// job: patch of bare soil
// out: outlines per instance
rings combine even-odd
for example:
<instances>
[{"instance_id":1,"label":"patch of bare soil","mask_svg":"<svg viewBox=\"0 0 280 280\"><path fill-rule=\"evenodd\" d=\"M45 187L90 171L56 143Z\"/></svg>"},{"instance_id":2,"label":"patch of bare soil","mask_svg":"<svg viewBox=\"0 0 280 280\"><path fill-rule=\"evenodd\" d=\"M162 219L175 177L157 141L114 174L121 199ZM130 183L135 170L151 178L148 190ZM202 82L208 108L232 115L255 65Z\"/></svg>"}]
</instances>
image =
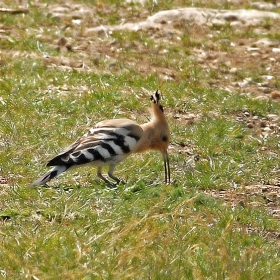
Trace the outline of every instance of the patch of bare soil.
<instances>
[{"instance_id":1,"label":"patch of bare soil","mask_svg":"<svg viewBox=\"0 0 280 280\"><path fill-rule=\"evenodd\" d=\"M238 206L245 208L249 206L256 207L262 209L266 209L271 216L276 220L280 220L280 181L276 182L268 182L263 184L238 187L233 189L219 190L203 191L207 194L219 199L221 199L234 208ZM272 231L262 230L251 227L247 227L247 231L256 233L270 239L273 239L280 243L280 231Z\"/></svg>"},{"instance_id":2,"label":"patch of bare soil","mask_svg":"<svg viewBox=\"0 0 280 280\"><path fill-rule=\"evenodd\" d=\"M280 135L279 116L275 114L268 114L268 115L264 117L260 117L251 113L244 111L246 112L240 112L236 113L236 120L240 122L246 123L248 128L252 129L255 135L261 135L263 140L270 136L280 137Z\"/></svg>"},{"instance_id":3,"label":"patch of bare soil","mask_svg":"<svg viewBox=\"0 0 280 280\"><path fill-rule=\"evenodd\" d=\"M212 196L223 199L225 201L235 207L239 205L245 208L247 206L266 207L271 215L276 219L280 219L280 181L273 182L267 182L263 184L259 185L255 185L247 186L237 187L231 190L212 190L209 192Z\"/></svg>"},{"instance_id":4,"label":"patch of bare soil","mask_svg":"<svg viewBox=\"0 0 280 280\"><path fill-rule=\"evenodd\" d=\"M0 185L1 187L6 186L8 186L8 179L6 177L0 176Z\"/></svg>"}]
</instances>

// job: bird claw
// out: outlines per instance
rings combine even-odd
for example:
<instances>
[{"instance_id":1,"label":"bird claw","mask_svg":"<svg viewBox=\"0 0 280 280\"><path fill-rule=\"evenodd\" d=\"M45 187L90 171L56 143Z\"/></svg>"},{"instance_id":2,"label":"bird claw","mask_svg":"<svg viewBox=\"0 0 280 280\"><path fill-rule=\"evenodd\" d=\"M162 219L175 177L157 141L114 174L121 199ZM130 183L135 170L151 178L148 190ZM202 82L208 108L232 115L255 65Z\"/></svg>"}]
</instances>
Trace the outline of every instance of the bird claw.
<instances>
[{"instance_id":1,"label":"bird claw","mask_svg":"<svg viewBox=\"0 0 280 280\"><path fill-rule=\"evenodd\" d=\"M124 185L125 183L126 185L126 182L122 180L118 179L119 180L115 180L115 182L107 181L109 182L109 186L114 189L117 189L120 184Z\"/></svg>"}]
</instances>

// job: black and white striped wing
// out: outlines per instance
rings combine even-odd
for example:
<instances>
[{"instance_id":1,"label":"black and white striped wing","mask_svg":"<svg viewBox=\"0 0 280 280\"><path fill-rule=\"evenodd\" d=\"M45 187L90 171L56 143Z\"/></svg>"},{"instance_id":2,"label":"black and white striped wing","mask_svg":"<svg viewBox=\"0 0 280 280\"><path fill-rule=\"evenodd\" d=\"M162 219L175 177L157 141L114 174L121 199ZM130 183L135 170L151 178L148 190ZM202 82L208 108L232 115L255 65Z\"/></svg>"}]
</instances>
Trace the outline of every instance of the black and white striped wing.
<instances>
[{"instance_id":1,"label":"black and white striped wing","mask_svg":"<svg viewBox=\"0 0 280 280\"><path fill-rule=\"evenodd\" d=\"M65 165L70 167L73 165L81 165L96 162L96 164L106 164L117 163L127 156L130 152L134 150L143 133L142 128L133 121L125 120L111 120L98 123L95 127L90 129L89 132L70 146L61 154L57 156L48 162L47 166Z\"/></svg>"}]
</instances>

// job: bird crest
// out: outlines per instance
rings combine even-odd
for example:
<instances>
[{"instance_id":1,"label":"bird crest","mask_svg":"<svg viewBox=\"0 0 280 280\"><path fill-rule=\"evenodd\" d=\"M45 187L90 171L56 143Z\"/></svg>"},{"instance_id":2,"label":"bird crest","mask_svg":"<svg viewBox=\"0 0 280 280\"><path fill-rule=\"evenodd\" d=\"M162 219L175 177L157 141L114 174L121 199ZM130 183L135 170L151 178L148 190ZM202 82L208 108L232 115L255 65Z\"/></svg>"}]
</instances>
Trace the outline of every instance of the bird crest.
<instances>
[{"instance_id":1,"label":"bird crest","mask_svg":"<svg viewBox=\"0 0 280 280\"><path fill-rule=\"evenodd\" d=\"M163 107L160 103L160 95L158 91L158 89L156 92L151 95L150 99L154 104L158 105L159 109L163 112Z\"/></svg>"},{"instance_id":2,"label":"bird crest","mask_svg":"<svg viewBox=\"0 0 280 280\"><path fill-rule=\"evenodd\" d=\"M158 89L154 94L151 95L150 99L153 103L158 104L159 104L160 98L160 94L158 93Z\"/></svg>"}]
</instances>

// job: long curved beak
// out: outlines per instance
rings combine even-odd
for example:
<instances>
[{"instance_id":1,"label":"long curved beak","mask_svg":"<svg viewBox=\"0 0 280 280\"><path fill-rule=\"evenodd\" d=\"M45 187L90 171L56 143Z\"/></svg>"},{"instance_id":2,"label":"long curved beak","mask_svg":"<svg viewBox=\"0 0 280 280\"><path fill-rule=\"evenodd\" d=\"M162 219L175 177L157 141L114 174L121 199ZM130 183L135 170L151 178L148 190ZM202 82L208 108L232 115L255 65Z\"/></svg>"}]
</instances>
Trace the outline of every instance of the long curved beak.
<instances>
[{"instance_id":1,"label":"long curved beak","mask_svg":"<svg viewBox=\"0 0 280 280\"><path fill-rule=\"evenodd\" d=\"M167 150L163 151L162 153L164 161L165 177L165 183L169 183L170 185L170 168L168 155Z\"/></svg>"}]
</instances>

